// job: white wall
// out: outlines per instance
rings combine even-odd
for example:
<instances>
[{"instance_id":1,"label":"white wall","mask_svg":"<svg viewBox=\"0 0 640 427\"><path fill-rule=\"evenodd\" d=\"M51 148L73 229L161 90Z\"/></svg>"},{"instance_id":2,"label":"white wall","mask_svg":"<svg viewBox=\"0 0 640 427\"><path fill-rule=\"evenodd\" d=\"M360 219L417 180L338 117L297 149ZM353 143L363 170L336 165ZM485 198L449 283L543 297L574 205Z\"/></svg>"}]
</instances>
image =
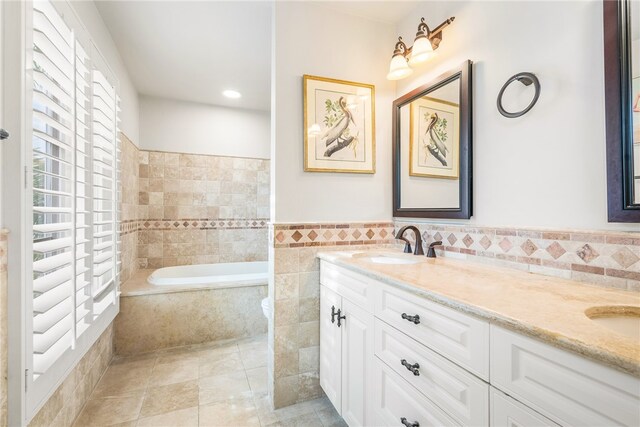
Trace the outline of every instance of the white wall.
<instances>
[{"instance_id":1,"label":"white wall","mask_svg":"<svg viewBox=\"0 0 640 427\"><path fill-rule=\"evenodd\" d=\"M136 89L130 79L126 69L121 59L116 46L93 1L79 0L72 0L71 3L82 22L90 34L95 44L100 52L106 60L119 81L119 92L121 100L121 129L129 138L134 144L139 144L139 119L138 94Z\"/></svg>"},{"instance_id":2,"label":"white wall","mask_svg":"<svg viewBox=\"0 0 640 427\"><path fill-rule=\"evenodd\" d=\"M268 159L270 155L270 113L265 111L238 109L150 97L140 96L140 148L149 150L170 151L187 153L260 158Z\"/></svg>"},{"instance_id":3,"label":"white wall","mask_svg":"<svg viewBox=\"0 0 640 427\"><path fill-rule=\"evenodd\" d=\"M394 84L385 79L389 59L393 48L395 33L393 26L341 13L338 7L330 9L315 2L275 2L274 70L275 96L272 111L273 134L272 161L272 196L275 196L271 221L280 222L350 221L389 220L391 216L391 105L394 98ZM374 84L376 91L376 173L372 175L333 173L303 173L303 112L302 77L306 74Z\"/></svg>"},{"instance_id":4,"label":"white wall","mask_svg":"<svg viewBox=\"0 0 640 427\"><path fill-rule=\"evenodd\" d=\"M473 61L474 215L470 223L493 226L531 226L594 229L610 228L639 230L638 224L607 224L606 198L602 1L508 2L473 2L426 2L405 18L397 27L398 33L410 39L415 32L421 15L426 17L429 25L435 26L451 15L456 17L455 22L444 30L444 37L436 58L416 69L412 77L398 82L396 95L401 95L469 59ZM539 77L542 89L538 103L529 113L519 119L508 119L501 116L496 109L496 97L503 83L512 75L522 71L531 71Z\"/></svg>"}]
</instances>

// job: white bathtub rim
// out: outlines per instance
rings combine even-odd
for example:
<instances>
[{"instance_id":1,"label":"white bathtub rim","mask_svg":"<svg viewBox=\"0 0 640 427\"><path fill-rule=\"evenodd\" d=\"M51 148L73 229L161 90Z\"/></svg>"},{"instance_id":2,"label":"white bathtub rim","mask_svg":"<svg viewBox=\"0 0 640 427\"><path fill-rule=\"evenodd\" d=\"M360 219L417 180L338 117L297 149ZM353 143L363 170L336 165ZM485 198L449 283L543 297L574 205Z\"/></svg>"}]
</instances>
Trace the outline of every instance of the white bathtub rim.
<instances>
[{"instance_id":1,"label":"white bathtub rim","mask_svg":"<svg viewBox=\"0 0 640 427\"><path fill-rule=\"evenodd\" d=\"M186 286L213 283L223 283L235 281L250 281L259 280L267 278L268 272L268 262L264 261L253 261L249 262L216 263L175 266L160 268L155 270L147 277L147 281L152 285L161 287L170 286Z\"/></svg>"},{"instance_id":2,"label":"white bathtub rim","mask_svg":"<svg viewBox=\"0 0 640 427\"><path fill-rule=\"evenodd\" d=\"M226 289L249 287L264 286L268 285L268 278L260 278L262 279L239 281L232 281L205 283L182 285L160 286L149 284L147 281L148 286L142 289L127 290L126 281L121 290L121 297L129 297L165 294L185 292L191 292L207 290L213 290L211 291Z\"/></svg>"}]
</instances>

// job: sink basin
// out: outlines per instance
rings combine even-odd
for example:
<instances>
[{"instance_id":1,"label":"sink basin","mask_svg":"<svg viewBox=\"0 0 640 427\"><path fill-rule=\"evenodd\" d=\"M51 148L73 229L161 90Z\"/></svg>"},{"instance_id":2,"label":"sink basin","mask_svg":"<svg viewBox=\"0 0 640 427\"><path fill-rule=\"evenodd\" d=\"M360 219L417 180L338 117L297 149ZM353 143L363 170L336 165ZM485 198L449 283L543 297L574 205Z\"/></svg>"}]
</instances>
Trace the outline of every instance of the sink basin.
<instances>
[{"instance_id":1,"label":"sink basin","mask_svg":"<svg viewBox=\"0 0 640 427\"><path fill-rule=\"evenodd\" d=\"M375 264L400 265L406 265L419 263L421 261L418 259L413 259L409 256L401 256L393 254L369 254L363 253L356 256L356 257Z\"/></svg>"},{"instance_id":2,"label":"sink basin","mask_svg":"<svg viewBox=\"0 0 640 427\"><path fill-rule=\"evenodd\" d=\"M640 342L640 307L630 306L605 306L603 307L593 307L586 310L585 313L592 321L616 333L633 339Z\"/></svg>"}]
</instances>

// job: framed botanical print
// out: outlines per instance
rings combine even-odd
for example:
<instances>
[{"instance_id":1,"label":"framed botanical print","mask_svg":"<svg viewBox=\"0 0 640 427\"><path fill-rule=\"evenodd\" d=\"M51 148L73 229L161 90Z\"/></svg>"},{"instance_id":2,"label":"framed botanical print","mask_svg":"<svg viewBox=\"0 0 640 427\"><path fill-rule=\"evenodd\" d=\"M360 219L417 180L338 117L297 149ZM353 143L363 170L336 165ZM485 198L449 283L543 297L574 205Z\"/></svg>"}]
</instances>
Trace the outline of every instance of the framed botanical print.
<instances>
[{"instance_id":1,"label":"framed botanical print","mask_svg":"<svg viewBox=\"0 0 640 427\"><path fill-rule=\"evenodd\" d=\"M410 117L409 172L410 176L457 179L459 175L459 152L460 148L459 119L459 105L446 101L425 96L417 99L410 104Z\"/></svg>"},{"instance_id":2,"label":"framed botanical print","mask_svg":"<svg viewBox=\"0 0 640 427\"><path fill-rule=\"evenodd\" d=\"M375 87L368 84L304 75L303 80L304 106L304 171L315 172L375 173Z\"/></svg>"}]
</instances>

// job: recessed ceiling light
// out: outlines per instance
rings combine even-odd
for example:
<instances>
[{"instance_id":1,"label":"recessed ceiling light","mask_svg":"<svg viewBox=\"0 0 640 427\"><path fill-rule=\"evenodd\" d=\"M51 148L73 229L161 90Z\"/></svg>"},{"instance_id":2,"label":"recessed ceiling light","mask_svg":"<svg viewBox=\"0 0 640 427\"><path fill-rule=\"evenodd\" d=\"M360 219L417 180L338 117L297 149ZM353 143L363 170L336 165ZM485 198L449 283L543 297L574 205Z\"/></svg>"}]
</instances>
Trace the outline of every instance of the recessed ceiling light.
<instances>
[{"instance_id":1,"label":"recessed ceiling light","mask_svg":"<svg viewBox=\"0 0 640 427\"><path fill-rule=\"evenodd\" d=\"M237 99L241 97L242 95L238 92L234 90L224 90L222 93L225 97L233 99Z\"/></svg>"}]
</instances>

